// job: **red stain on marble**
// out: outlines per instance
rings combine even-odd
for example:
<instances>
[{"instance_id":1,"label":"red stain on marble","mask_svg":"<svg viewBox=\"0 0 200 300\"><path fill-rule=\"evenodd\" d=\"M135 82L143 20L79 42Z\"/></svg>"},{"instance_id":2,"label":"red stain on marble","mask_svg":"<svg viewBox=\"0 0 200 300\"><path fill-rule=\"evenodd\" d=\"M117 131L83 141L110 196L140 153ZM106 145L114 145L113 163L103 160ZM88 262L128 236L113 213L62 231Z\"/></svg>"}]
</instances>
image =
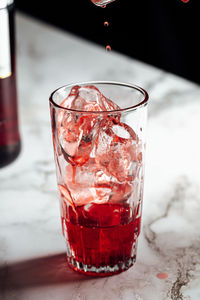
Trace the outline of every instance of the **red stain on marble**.
<instances>
[{"instance_id":1,"label":"red stain on marble","mask_svg":"<svg viewBox=\"0 0 200 300\"><path fill-rule=\"evenodd\" d=\"M157 278L162 279L167 279L168 278L168 274L166 273L159 273L155 276L157 276Z\"/></svg>"}]
</instances>

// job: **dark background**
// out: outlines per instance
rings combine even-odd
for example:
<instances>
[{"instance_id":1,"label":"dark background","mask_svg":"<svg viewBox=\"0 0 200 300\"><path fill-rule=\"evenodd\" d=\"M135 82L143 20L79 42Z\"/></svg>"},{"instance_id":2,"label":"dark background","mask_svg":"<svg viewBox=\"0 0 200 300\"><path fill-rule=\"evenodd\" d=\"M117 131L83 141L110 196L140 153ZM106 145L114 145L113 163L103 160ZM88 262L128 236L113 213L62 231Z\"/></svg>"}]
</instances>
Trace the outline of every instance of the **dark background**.
<instances>
[{"instance_id":1,"label":"dark background","mask_svg":"<svg viewBox=\"0 0 200 300\"><path fill-rule=\"evenodd\" d=\"M43 20L58 27L71 32L102 45L103 46L110 44L114 50L176 74L200 84L200 61L199 57L200 53L200 0L190 0L187 4L179 0L117 0L109 5L105 8L96 7L90 0L79 0L39 1L16 0L16 8L35 17ZM110 25L107 29L103 25L104 21L108 21Z\"/></svg>"}]
</instances>

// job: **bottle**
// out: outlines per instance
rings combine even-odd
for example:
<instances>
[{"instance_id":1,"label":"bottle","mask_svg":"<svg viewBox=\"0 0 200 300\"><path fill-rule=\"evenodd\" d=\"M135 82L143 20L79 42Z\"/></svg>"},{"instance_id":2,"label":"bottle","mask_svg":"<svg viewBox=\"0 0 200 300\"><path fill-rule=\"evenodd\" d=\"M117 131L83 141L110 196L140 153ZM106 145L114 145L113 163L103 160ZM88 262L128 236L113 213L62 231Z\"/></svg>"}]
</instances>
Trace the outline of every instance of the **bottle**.
<instances>
[{"instance_id":1,"label":"bottle","mask_svg":"<svg viewBox=\"0 0 200 300\"><path fill-rule=\"evenodd\" d=\"M103 7L106 7L106 5L116 0L91 0L95 5Z\"/></svg>"},{"instance_id":2,"label":"bottle","mask_svg":"<svg viewBox=\"0 0 200 300\"><path fill-rule=\"evenodd\" d=\"M15 43L14 20L14 0L0 0L0 167L4 167L14 161L20 152L21 146L20 135L18 125L17 93L16 86L16 66Z\"/></svg>"}]
</instances>

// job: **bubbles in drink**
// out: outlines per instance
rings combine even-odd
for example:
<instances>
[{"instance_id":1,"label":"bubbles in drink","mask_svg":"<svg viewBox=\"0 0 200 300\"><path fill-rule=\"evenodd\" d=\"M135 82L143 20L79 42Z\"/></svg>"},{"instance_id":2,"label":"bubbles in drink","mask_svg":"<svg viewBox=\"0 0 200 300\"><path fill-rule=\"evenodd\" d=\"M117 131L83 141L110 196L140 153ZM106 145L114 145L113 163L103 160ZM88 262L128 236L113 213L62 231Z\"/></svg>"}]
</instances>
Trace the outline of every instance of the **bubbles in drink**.
<instances>
[{"instance_id":1,"label":"bubbles in drink","mask_svg":"<svg viewBox=\"0 0 200 300\"><path fill-rule=\"evenodd\" d=\"M106 46L106 51L109 51L107 52L111 51L111 46L109 45Z\"/></svg>"},{"instance_id":2,"label":"bubbles in drink","mask_svg":"<svg viewBox=\"0 0 200 300\"><path fill-rule=\"evenodd\" d=\"M105 21L104 24L105 27L108 27L109 26L109 22L107 21Z\"/></svg>"}]
</instances>

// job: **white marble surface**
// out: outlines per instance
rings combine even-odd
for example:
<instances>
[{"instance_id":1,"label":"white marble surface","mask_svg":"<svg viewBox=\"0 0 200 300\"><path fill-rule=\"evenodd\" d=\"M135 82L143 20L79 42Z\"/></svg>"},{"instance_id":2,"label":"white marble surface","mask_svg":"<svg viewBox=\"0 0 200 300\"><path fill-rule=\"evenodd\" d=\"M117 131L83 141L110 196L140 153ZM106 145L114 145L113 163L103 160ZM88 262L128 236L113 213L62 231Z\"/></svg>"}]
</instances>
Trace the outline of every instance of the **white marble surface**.
<instances>
[{"instance_id":1,"label":"white marble surface","mask_svg":"<svg viewBox=\"0 0 200 300\"><path fill-rule=\"evenodd\" d=\"M178 300L200 300L200 156L199 130L200 126L200 90L199 86L177 77L134 60L115 53L106 53L104 49L26 17L18 14L17 19L19 101L23 149L20 156L16 162L0 171L0 299L13 300L59 299L84 300L102 299L139 300L163 300L167 299ZM137 262L130 270L119 275L107 278L93 279L79 275L69 270L65 262L65 247L61 232L50 124L48 96L57 87L69 83L88 80L117 80L137 84L147 89L150 95L146 168L143 220L143 229L140 237ZM156 275L161 272L169 273L168 279L159 279Z\"/></svg>"}]
</instances>

